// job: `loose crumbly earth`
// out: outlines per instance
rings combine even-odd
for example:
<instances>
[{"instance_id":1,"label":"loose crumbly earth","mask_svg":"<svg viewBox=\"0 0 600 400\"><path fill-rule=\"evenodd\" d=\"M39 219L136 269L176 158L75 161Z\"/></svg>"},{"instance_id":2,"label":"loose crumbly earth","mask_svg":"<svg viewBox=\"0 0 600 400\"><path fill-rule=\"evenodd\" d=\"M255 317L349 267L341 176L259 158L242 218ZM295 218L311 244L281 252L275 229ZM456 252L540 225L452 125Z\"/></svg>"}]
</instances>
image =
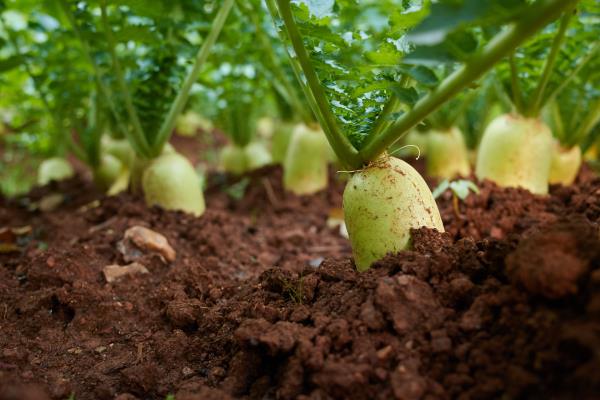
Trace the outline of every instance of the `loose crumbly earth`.
<instances>
[{"instance_id":1,"label":"loose crumbly earth","mask_svg":"<svg viewBox=\"0 0 600 400\"><path fill-rule=\"evenodd\" d=\"M487 181L480 184L481 192L455 207L449 192L438 200L447 232L443 234L425 229L414 231L414 250L387 257L366 273L357 273L351 261L349 244L336 227L327 227L339 214L343 185L333 173L329 190L303 199L282 192L280 169L269 167L237 182L212 174L207 195L208 211L201 218L145 207L140 199L127 194L109 198L98 195L89 184L78 179L36 190L19 201L0 200L0 228L31 227L0 234L0 382L0 399L136 399L162 399L173 393L177 400L206 399L378 399L597 398L600 386L600 180L585 172L572 187L553 187L549 196L539 197L517 189L500 189ZM170 266L155 255L144 255L138 261L150 271L107 283L101 271L109 264L125 264L118 245L128 227L143 225L165 236L178 255ZM30 211L51 193L62 194L62 203L51 211ZM246 187L242 200L234 200Z\"/></svg>"}]
</instances>

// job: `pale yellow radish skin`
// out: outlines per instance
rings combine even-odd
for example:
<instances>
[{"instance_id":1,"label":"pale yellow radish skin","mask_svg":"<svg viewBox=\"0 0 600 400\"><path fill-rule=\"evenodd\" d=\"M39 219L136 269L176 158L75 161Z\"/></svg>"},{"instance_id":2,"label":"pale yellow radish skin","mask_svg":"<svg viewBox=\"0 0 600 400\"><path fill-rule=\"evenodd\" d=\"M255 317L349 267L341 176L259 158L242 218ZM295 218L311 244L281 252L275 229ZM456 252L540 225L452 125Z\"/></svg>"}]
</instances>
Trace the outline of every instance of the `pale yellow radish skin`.
<instances>
[{"instance_id":1,"label":"pale yellow radish skin","mask_svg":"<svg viewBox=\"0 0 600 400\"><path fill-rule=\"evenodd\" d=\"M600 153L598 150L598 145L594 144L587 150L583 156L584 161L593 161L600 160Z\"/></svg>"},{"instance_id":2,"label":"pale yellow radish skin","mask_svg":"<svg viewBox=\"0 0 600 400\"><path fill-rule=\"evenodd\" d=\"M488 179L503 187L519 187L524 188L536 194L548 194L548 183L552 157L553 138L548 126L539 119L529 118L514 114L504 114L493 120L484 132L477 155L476 174L478 179Z\"/></svg>"},{"instance_id":3,"label":"pale yellow radish skin","mask_svg":"<svg viewBox=\"0 0 600 400\"><path fill-rule=\"evenodd\" d=\"M319 128L310 128L303 124L295 126L284 163L284 188L298 195L306 195L315 193L326 188L328 181L328 150L326 146L327 143L323 133Z\"/></svg>"},{"instance_id":4,"label":"pale yellow radish skin","mask_svg":"<svg viewBox=\"0 0 600 400\"><path fill-rule=\"evenodd\" d=\"M45 185L53 181L59 181L74 177L74 171L70 163L66 159L58 157L54 157L45 160L38 166L37 181L39 185Z\"/></svg>"},{"instance_id":5,"label":"pale yellow radish skin","mask_svg":"<svg viewBox=\"0 0 600 400\"><path fill-rule=\"evenodd\" d=\"M123 168L116 179L107 191L108 196L113 196L118 194L127 190L130 180L130 172L129 168Z\"/></svg>"},{"instance_id":6,"label":"pale yellow radish skin","mask_svg":"<svg viewBox=\"0 0 600 400\"><path fill-rule=\"evenodd\" d=\"M227 145L222 148L219 156L221 169L226 172L233 175L240 175L247 171L248 167L245 153L244 148L234 145Z\"/></svg>"},{"instance_id":7,"label":"pale yellow radish skin","mask_svg":"<svg viewBox=\"0 0 600 400\"><path fill-rule=\"evenodd\" d=\"M190 111L180 115L177 119L175 131L178 135L187 137L191 137L195 136L200 129L207 131L211 129L211 125L209 121L196 112L190 110Z\"/></svg>"},{"instance_id":8,"label":"pale yellow radish skin","mask_svg":"<svg viewBox=\"0 0 600 400\"><path fill-rule=\"evenodd\" d=\"M283 164L287 150L288 149L294 127L295 126L289 123L282 122L276 126L271 139L271 154L274 163Z\"/></svg>"},{"instance_id":9,"label":"pale yellow radish skin","mask_svg":"<svg viewBox=\"0 0 600 400\"><path fill-rule=\"evenodd\" d=\"M581 150L579 146L575 146L570 149L563 148L558 141L555 141L553 150L551 168L550 170L549 183L554 184L571 185L574 181L581 166L582 160Z\"/></svg>"},{"instance_id":10,"label":"pale yellow radish skin","mask_svg":"<svg viewBox=\"0 0 600 400\"><path fill-rule=\"evenodd\" d=\"M457 176L468 176L471 171L468 153L462 133L457 127L453 127L447 130L432 130L427 133L427 155L426 162L427 174L433 177L447 179L451 179Z\"/></svg>"},{"instance_id":11,"label":"pale yellow radish skin","mask_svg":"<svg viewBox=\"0 0 600 400\"><path fill-rule=\"evenodd\" d=\"M244 156L246 160L246 166L248 171L250 171L272 164L273 160L272 159L271 154L263 142L256 141L247 145L244 149Z\"/></svg>"},{"instance_id":12,"label":"pale yellow radish skin","mask_svg":"<svg viewBox=\"0 0 600 400\"><path fill-rule=\"evenodd\" d=\"M146 201L149 206L158 205L168 210L181 210L197 216L201 215L205 210L205 203L199 180L194 168L187 158L177 153L168 153L162 155L157 158L152 160L145 169L142 178L142 186Z\"/></svg>"},{"instance_id":13,"label":"pale yellow radish skin","mask_svg":"<svg viewBox=\"0 0 600 400\"><path fill-rule=\"evenodd\" d=\"M272 117L260 117L256 123L256 132L258 137L264 139L271 139L275 131L276 123Z\"/></svg>"},{"instance_id":14,"label":"pale yellow radish skin","mask_svg":"<svg viewBox=\"0 0 600 400\"><path fill-rule=\"evenodd\" d=\"M365 271L375 262L381 259L388 253L395 253L409 248L411 244L410 229L422 227L434 228L441 232L445 231L437 205L429 188L417 171L407 163L394 157L384 157L366 168L355 173L347 183L343 196L343 205L346 225L350 239L355 263L358 271Z\"/></svg>"},{"instance_id":15,"label":"pale yellow radish skin","mask_svg":"<svg viewBox=\"0 0 600 400\"><path fill-rule=\"evenodd\" d=\"M259 141L255 141L244 147L240 147L233 144L222 147L220 155L220 164L223 171L233 175L241 175L247 172L269 165L273 162L271 154L265 145Z\"/></svg>"},{"instance_id":16,"label":"pale yellow radish skin","mask_svg":"<svg viewBox=\"0 0 600 400\"><path fill-rule=\"evenodd\" d=\"M118 177L124 167L122 162L116 157L109 153L105 153L100 156L100 163L98 167L93 171L94 175L94 180L97 185L103 189L107 189L111 187Z\"/></svg>"},{"instance_id":17,"label":"pale yellow radish skin","mask_svg":"<svg viewBox=\"0 0 600 400\"><path fill-rule=\"evenodd\" d=\"M101 153L107 153L115 157L121 161L121 163L128 167L130 166L133 160L134 156L134 152L129 143L126 139L114 139L107 134L103 136L101 143Z\"/></svg>"},{"instance_id":18,"label":"pale yellow radish skin","mask_svg":"<svg viewBox=\"0 0 600 400\"><path fill-rule=\"evenodd\" d=\"M476 165L477 155L477 150L471 149L469 149L467 153L467 155L470 165Z\"/></svg>"},{"instance_id":19,"label":"pale yellow radish skin","mask_svg":"<svg viewBox=\"0 0 600 400\"><path fill-rule=\"evenodd\" d=\"M134 155L129 170L129 184L130 188L133 193L141 193L142 187L142 180L144 172L152 160L144 159L140 157ZM170 143L166 143L161 151L161 155L171 154L176 153L175 149Z\"/></svg>"}]
</instances>

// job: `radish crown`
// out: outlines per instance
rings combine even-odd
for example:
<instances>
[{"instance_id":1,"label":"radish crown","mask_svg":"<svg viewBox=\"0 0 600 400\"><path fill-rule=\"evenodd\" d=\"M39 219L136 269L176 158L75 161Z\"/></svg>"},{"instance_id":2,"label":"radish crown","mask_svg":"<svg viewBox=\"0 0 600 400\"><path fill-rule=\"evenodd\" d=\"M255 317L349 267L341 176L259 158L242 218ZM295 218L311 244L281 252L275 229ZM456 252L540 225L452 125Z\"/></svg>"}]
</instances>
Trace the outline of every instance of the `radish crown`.
<instances>
[{"instance_id":1,"label":"radish crown","mask_svg":"<svg viewBox=\"0 0 600 400\"><path fill-rule=\"evenodd\" d=\"M566 149L580 144L584 151L600 136L600 90L600 57L600 42L598 42L591 51L592 57L580 71L570 79L571 84L567 86L547 105L545 115L551 126L555 136ZM584 60L588 59L587 55Z\"/></svg>"},{"instance_id":2,"label":"radish crown","mask_svg":"<svg viewBox=\"0 0 600 400\"><path fill-rule=\"evenodd\" d=\"M149 7L142 2L136 3L124 10L120 7L109 7L107 0L99 0L97 6L100 12L100 29L93 13L85 4L81 7L66 0L56 0L59 4L81 46L82 51L87 61L93 68L96 81L120 129L127 137L139 157L147 159L158 156L171 135L177 119L183 110L193 85L197 80L234 4L234 0L224 0L216 11L210 28L201 45L191 57L194 61L184 78L183 71L170 48L175 44L185 45L187 51L193 52L188 37L175 36L175 30L187 14L196 15L203 13L192 5L180 4L169 9L163 3L156 3L154 7ZM111 69L116 82L108 81L105 68ZM132 48L124 45L135 39L137 43ZM120 30L114 31L113 21L119 22ZM98 51L109 57L96 57ZM129 66L138 72L137 76L130 71ZM134 24L134 29L127 29L128 24ZM146 59L140 60L140 55L146 55Z\"/></svg>"}]
</instances>

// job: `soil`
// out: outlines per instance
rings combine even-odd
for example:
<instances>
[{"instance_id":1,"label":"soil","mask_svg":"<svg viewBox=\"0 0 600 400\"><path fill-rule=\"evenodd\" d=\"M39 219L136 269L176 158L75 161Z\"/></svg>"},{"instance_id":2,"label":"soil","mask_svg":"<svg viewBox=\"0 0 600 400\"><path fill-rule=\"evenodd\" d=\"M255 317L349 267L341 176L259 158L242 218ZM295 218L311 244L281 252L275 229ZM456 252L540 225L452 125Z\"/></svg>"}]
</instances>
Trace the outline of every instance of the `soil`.
<instances>
[{"instance_id":1,"label":"soil","mask_svg":"<svg viewBox=\"0 0 600 400\"><path fill-rule=\"evenodd\" d=\"M105 198L80 178L36 189L19 200L0 199L0 230L0 249L0 399L150 399L164 399L171 393L179 400L206 399L514 399L594 399L600 390L600 179L585 169L574 186L552 187L549 197L535 196L521 189L501 189L489 182L479 182L480 192L455 205L450 192L437 199L447 231L414 230L413 250L390 255L364 274L354 271L349 244L334 222L339 221L343 183L332 170L329 189L313 196L297 197L282 191L280 169L270 166L238 180L212 172L207 191L207 211L201 218L145 206L140 198L127 194ZM177 257L171 264L155 253L138 251L136 261L149 271L108 283L102 271L109 264L126 264L120 243L128 227L143 226L165 236Z\"/></svg>"}]
</instances>

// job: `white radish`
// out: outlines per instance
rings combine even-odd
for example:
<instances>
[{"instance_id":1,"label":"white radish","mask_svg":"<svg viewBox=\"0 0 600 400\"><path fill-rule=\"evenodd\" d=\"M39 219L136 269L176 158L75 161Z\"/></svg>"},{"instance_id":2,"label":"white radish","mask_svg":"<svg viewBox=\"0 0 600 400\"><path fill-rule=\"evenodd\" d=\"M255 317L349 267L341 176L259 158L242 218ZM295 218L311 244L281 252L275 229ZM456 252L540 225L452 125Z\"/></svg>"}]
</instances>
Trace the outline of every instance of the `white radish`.
<instances>
[{"instance_id":1,"label":"white radish","mask_svg":"<svg viewBox=\"0 0 600 400\"><path fill-rule=\"evenodd\" d=\"M479 179L488 179L503 187L522 187L536 194L548 194L548 183L552 157L553 140L551 132L547 125L539 119L529 118L514 114L504 114L494 119L486 129L483 135L477 155L476 174Z\"/></svg>"},{"instance_id":2,"label":"white radish","mask_svg":"<svg viewBox=\"0 0 600 400\"><path fill-rule=\"evenodd\" d=\"M554 147L550 172L549 183L554 184L570 185L574 182L582 163L582 156L580 146L575 146L570 149L563 148L556 140Z\"/></svg>"},{"instance_id":3,"label":"white radish","mask_svg":"<svg viewBox=\"0 0 600 400\"><path fill-rule=\"evenodd\" d=\"M58 157L54 157L45 160L40 164L38 168L37 181L39 185L45 185L53 181L59 181L74 177L74 171L71 165L66 159Z\"/></svg>"},{"instance_id":4,"label":"white radish","mask_svg":"<svg viewBox=\"0 0 600 400\"><path fill-rule=\"evenodd\" d=\"M328 152L326 139L323 133L320 129L313 129L303 124L299 124L294 129L288 150L284 162L284 188L298 195L306 195L315 193L326 188L328 181Z\"/></svg>"},{"instance_id":5,"label":"white radish","mask_svg":"<svg viewBox=\"0 0 600 400\"><path fill-rule=\"evenodd\" d=\"M427 173L429 176L446 179L451 179L457 176L468 176L471 171L468 152L462 133L457 127L453 127L447 130L432 130L427 133L427 156L426 161Z\"/></svg>"},{"instance_id":6,"label":"white radish","mask_svg":"<svg viewBox=\"0 0 600 400\"><path fill-rule=\"evenodd\" d=\"M343 205L346 225L351 242L355 263L359 271L365 271L375 262L381 259L388 253L395 253L411 247L411 228L428 227L443 232L444 228L438 208L431 192L425 181L414 168L400 159L385 156L364 169L354 173L346 186L343 196Z\"/></svg>"},{"instance_id":7,"label":"white radish","mask_svg":"<svg viewBox=\"0 0 600 400\"><path fill-rule=\"evenodd\" d=\"M173 152L164 154L152 160L144 170L142 180L142 185L147 205L158 205L168 210L181 210L199 216L205 211L205 203L203 194L200 185L199 179L194 168L187 158L177 153Z\"/></svg>"}]
</instances>

